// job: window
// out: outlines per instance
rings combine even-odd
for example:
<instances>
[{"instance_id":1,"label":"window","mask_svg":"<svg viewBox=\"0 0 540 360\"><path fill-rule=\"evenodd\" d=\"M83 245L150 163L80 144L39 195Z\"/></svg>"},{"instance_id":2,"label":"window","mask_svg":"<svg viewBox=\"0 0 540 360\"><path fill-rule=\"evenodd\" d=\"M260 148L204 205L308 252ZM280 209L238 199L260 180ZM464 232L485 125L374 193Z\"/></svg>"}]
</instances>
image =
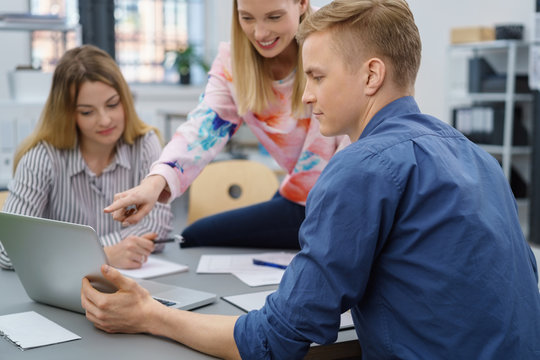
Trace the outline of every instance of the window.
<instances>
[{"instance_id":1,"label":"window","mask_svg":"<svg viewBox=\"0 0 540 360\"><path fill-rule=\"evenodd\" d=\"M176 71L169 66L164 66L164 62L167 51L179 49L185 47L188 42L188 34L195 33L203 31L204 15L196 17L189 16L196 11L200 13L204 6L202 0L186 0L182 1L174 0L117 0L115 4L116 58L127 80L133 82L148 82L179 81ZM200 50L203 45L189 41ZM190 19L195 20L190 23Z\"/></svg>"},{"instance_id":2,"label":"window","mask_svg":"<svg viewBox=\"0 0 540 360\"><path fill-rule=\"evenodd\" d=\"M200 55L203 51L204 13L204 0L115 0L114 4L115 34L115 53L116 59L127 81L133 83L147 83L178 82L178 73L165 60L167 51L174 50L185 47L189 42ZM39 64L46 71L52 71L58 59L65 50L60 39L61 33L45 32L34 32L32 41L33 65ZM55 14L66 17L68 23L74 24L78 22L78 0L32 0L31 5L32 12L36 14ZM67 47L70 48L76 45L76 38L74 34L68 34Z\"/></svg>"},{"instance_id":3,"label":"window","mask_svg":"<svg viewBox=\"0 0 540 360\"><path fill-rule=\"evenodd\" d=\"M32 34L32 67L39 68L46 72L52 72L58 60L66 50L77 45L77 34L73 31L65 33L66 39L63 39L64 33L57 31L34 31ZM50 14L65 17L68 25L76 25L78 22L78 17L77 0L31 0L31 12L34 14Z\"/></svg>"}]
</instances>

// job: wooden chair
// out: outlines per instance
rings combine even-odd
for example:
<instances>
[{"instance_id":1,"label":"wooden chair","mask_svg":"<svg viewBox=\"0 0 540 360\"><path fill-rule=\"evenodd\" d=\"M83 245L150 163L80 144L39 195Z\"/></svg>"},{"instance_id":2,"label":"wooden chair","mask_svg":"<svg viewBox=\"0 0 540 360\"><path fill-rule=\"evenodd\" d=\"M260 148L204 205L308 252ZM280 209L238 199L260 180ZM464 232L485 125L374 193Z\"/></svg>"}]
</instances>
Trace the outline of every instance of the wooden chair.
<instances>
[{"instance_id":1,"label":"wooden chair","mask_svg":"<svg viewBox=\"0 0 540 360\"><path fill-rule=\"evenodd\" d=\"M192 184L189 191L188 214L187 222L189 224L201 218L217 213L269 200L275 193L279 186L277 175L269 168L258 162L247 160L227 160L208 164Z\"/></svg>"},{"instance_id":2,"label":"wooden chair","mask_svg":"<svg viewBox=\"0 0 540 360\"><path fill-rule=\"evenodd\" d=\"M0 191L0 210L2 210L4 203L6 200L9 193L9 191Z\"/></svg>"}]
</instances>

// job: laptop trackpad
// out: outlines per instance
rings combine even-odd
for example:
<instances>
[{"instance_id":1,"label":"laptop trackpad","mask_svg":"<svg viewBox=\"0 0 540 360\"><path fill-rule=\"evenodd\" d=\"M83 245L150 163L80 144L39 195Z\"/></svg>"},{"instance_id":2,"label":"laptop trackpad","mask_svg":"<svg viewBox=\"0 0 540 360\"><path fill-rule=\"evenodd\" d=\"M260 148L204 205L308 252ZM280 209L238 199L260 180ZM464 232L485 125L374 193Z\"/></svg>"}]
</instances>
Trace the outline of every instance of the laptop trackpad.
<instances>
[{"instance_id":1,"label":"laptop trackpad","mask_svg":"<svg viewBox=\"0 0 540 360\"><path fill-rule=\"evenodd\" d=\"M159 292L163 292L169 290L171 290L177 288L176 286L170 285L148 280L141 280L137 279L136 282L147 290L153 295L154 295Z\"/></svg>"},{"instance_id":2,"label":"laptop trackpad","mask_svg":"<svg viewBox=\"0 0 540 360\"><path fill-rule=\"evenodd\" d=\"M149 280L136 280L140 285L147 289L154 298L157 298L175 303L173 307L185 310L193 309L213 302L217 300L217 296L214 294L188 288L165 284Z\"/></svg>"}]
</instances>

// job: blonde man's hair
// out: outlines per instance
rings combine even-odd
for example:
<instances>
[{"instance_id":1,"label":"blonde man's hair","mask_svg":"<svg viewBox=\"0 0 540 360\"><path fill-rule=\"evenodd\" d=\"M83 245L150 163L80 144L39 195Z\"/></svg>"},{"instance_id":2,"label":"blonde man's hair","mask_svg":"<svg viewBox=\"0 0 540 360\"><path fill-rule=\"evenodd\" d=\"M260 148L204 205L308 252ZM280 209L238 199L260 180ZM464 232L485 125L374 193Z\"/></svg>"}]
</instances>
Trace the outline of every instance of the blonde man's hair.
<instances>
[{"instance_id":1,"label":"blonde man's hair","mask_svg":"<svg viewBox=\"0 0 540 360\"><path fill-rule=\"evenodd\" d=\"M302 23L296 37L301 45L308 36L314 33L329 30L332 37L331 45L342 57L346 65L351 69L357 69L362 62L373 56L379 57L384 61L389 61L391 77L398 87L406 88L414 85L420 64L421 56L421 39L413 15L406 1L402 0L335 0L314 13Z\"/></svg>"},{"instance_id":2,"label":"blonde man's hair","mask_svg":"<svg viewBox=\"0 0 540 360\"><path fill-rule=\"evenodd\" d=\"M232 74L234 86L237 96L236 100L237 110L241 116L250 111L257 113L263 112L276 98L272 84L273 80L269 69L268 62L258 52L253 46L240 26L237 0L234 0L233 5L232 33L231 37L232 59ZM299 51L291 101L292 109L292 114L304 114L304 105L302 102L302 96L305 85L305 76L302 65L302 60ZM307 11L299 18L300 23L311 13L311 9L308 3ZM298 2L301 0L294 0L292 1Z\"/></svg>"},{"instance_id":3,"label":"blonde man's hair","mask_svg":"<svg viewBox=\"0 0 540 360\"><path fill-rule=\"evenodd\" d=\"M159 130L143 122L138 116L135 110L132 94L116 62L104 51L92 45L84 45L68 51L63 55L55 69L50 91L39 121L33 133L24 140L18 148L14 157L14 172L22 156L40 142L45 141L58 149L72 149L76 146L78 133L76 122L76 105L81 85L86 82L101 82L114 88L117 92L124 110L125 118L125 127L122 140L131 145L139 137L152 130L160 137Z\"/></svg>"}]
</instances>

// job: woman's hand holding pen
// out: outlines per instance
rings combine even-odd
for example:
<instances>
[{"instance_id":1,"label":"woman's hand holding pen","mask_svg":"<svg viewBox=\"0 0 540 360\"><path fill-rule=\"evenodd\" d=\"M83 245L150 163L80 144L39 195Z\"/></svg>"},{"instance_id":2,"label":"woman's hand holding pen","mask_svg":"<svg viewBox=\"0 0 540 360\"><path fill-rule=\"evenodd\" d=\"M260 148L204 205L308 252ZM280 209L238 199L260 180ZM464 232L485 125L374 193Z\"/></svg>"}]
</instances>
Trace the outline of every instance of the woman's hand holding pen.
<instances>
[{"instance_id":1,"label":"woman's hand holding pen","mask_svg":"<svg viewBox=\"0 0 540 360\"><path fill-rule=\"evenodd\" d=\"M148 257L154 250L155 246L154 241L157 237L157 233L148 233L141 236L130 235L117 244L112 246L105 247L104 250L111 265L117 268L128 269L134 269L139 268L147 261Z\"/></svg>"},{"instance_id":2,"label":"woman's hand holding pen","mask_svg":"<svg viewBox=\"0 0 540 360\"><path fill-rule=\"evenodd\" d=\"M141 219L151 211L166 185L165 179L161 176L155 175L146 178L136 187L115 195L113 203L103 210L107 213L112 213L114 220L122 222L124 226L126 226L138 223Z\"/></svg>"}]
</instances>

